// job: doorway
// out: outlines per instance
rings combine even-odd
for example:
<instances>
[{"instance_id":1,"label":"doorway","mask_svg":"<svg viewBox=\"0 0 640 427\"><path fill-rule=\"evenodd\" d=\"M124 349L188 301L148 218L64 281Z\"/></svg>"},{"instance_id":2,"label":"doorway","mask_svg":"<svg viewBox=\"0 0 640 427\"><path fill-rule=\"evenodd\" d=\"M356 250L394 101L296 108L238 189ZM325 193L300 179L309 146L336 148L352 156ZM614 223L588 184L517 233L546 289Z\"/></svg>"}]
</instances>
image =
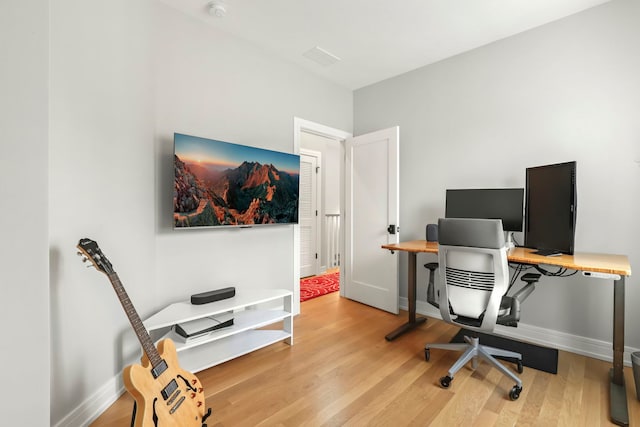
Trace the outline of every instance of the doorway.
<instances>
[{"instance_id":1,"label":"doorway","mask_svg":"<svg viewBox=\"0 0 640 427\"><path fill-rule=\"evenodd\" d=\"M339 216L344 224L339 233L339 250L343 257L338 268L340 277L339 285L340 295L396 314L399 308L398 255L385 253L379 250L381 243L397 243L399 238L399 126L363 134L354 138L349 133L294 117L294 149L297 154L303 146L301 141L308 135L319 136L329 140L324 142L331 147L339 147L339 173L325 174L340 177L336 185L339 189ZM300 225L295 225L294 230L294 277L294 313L300 313ZM326 198L328 185L324 184L322 194ZM373 182L378 183L371 188Z\"/></svg>"},{"instance_id":2,"label":"doorway","mask_svg":"<svg viewBox=\"0 0 640 427\"><path fill-rule=\"evenodd\" d=\"M331 215L335 222L335 217L342 218L344 214L342 203L344 196L343 182L344 172L344 141L352 135L347 132L298 118L294 118L294 150L297 154L306 149L321 152L322 162L318 171L319 187L319 204L318 212L320 228L318 249L319 271L322 272L328 269L338 267L326 252L330 243L340 251L344 252L344 245L343 230L339 234L337 243L335 237L329 242L327 237L325 216ZM294 312L299 314L300 295L301 249L301 223L294 228ZM340 294L344 296L342 282L341 276Z\"/></svg>"}]
</instances>

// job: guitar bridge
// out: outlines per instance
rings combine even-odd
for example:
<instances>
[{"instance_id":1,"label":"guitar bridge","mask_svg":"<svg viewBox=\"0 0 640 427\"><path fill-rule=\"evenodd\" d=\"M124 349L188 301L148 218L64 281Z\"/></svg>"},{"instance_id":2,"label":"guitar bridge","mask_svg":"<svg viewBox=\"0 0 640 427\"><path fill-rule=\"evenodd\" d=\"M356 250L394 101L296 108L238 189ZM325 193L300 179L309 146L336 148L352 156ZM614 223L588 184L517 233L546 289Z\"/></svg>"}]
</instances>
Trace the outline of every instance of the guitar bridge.
<instances>
[{"instance_id":1,"label":"guitar bridge","mask_svg":"<svg viewBox=\"0 0 640 427\"><path fill-rule=\"evenodd\" d=\"M178 397L181 393L181 390L177 390L169 399L166 403L168 407L169 406L173 404L173 403Z\"/></svg>"}]
</instances>

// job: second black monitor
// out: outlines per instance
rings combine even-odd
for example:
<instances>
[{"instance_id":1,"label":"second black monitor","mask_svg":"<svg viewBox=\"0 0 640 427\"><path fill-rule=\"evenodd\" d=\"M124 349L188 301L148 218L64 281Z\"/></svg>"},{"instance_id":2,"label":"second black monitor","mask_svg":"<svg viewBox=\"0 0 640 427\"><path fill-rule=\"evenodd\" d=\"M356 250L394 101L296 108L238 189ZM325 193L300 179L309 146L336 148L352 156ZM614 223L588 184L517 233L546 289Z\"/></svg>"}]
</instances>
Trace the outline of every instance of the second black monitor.
<instances>
[{"instance_id":1,"label":"second black monitor","mask_svg":"<svg viewBox=\"0 0 640 427\"><path fill-rule=\"evenodd\" d=\"M524 188L502 188L500 189L450 189L446 191L446 207L445 216L448 218L472 218L501 219L503 224L504 231L510 231L519 232L523 231L524 193Z\"/></svg>"}]
</instances>

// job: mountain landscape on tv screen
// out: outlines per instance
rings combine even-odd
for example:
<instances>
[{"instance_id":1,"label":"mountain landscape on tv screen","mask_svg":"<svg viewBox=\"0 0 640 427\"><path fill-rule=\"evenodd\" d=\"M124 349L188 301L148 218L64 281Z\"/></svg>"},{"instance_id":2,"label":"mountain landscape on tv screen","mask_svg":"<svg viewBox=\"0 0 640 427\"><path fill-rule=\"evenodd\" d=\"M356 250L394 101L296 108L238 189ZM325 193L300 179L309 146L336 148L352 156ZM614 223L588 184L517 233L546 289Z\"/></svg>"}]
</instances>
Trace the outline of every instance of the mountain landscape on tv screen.
<instances>
[{"instance_id":1,"label":"mountain landscape on tv screen","mask_svg":"<svg viewBox=\"0 0 640 427\"><path fill-rule=\"evenodd\" d=\"M174 206L174 227L184 227L289 223L298 223L298 205L299 175L279 170L271 164L265 165L255 162L245 161L236 168L223 170L211 170L195 163L187 164L180 159L178 155L174 155L174 167L175 173L173 202Z\"/></svg>"}]
</instances>

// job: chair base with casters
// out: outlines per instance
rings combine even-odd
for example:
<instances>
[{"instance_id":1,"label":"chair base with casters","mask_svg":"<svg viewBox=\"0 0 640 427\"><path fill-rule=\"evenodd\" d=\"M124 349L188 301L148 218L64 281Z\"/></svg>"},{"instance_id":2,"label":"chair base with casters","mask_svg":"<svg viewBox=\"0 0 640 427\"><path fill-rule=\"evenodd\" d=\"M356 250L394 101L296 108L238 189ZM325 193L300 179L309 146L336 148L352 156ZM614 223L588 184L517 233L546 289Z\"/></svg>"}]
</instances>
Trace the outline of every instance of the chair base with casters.
<instances>
[{"instance_id":1,"label":"chair base with casters","mask_svg":"<svg viewBox=\"0 0 640 427\"><path fill-rule=\"evenodd\" d=\"M441 387L448 388L455 375L463 366L472 360L472 366L475 370L480 359L484 360L504 374L514 380L516 383L509 393L510 400L517 400L522 390L522 381L499 361L493 356L515 359L517 371L520 375L523 371L522 354L515 352L481 345L477 337L464 336L466 343L449 343L427 344L425 348L425 360L430 361L430 348L464 352L449 370L448 375L440 378ZM540 280L540 274L529 273L522 276L521 280L527 284L512 296L503 295L500 306L500 315L496 323L508 326L516 326L520 316L520 303L526 299L535 289L535 284ZM427 294L431 296L431 304L437 307L437 297L435 289L433 276L435 271L438 267L437 263L424 264L431 272Z\"/></svg>"},{"instance_id":2,"label":"chair base with casters","mask_svg":"<svg viewBox=\"0 0 640 427\"><path fill-rule=\"evenodd\" d=\"M517 369L518 373L523 373L522 354L479 344L479 338L475 337L464 336L466 343L427 344L425 347L425 357L426 361L430 361L430 349L434 348L437 349L460 351L464 352L449 370L448 375L440 378L440 383L443 388L448 388L456 373L471 360L474 369L476 369L480 358L484 360L517 383L510 391L509 394L510 400L517 400L522 390L522 381L513 373L493 356L513 358L517 360Z\"/></svg>"},{"instance_id":3,"label":"chair base with casters","mask_svg":"<svg viewBox=\"0 0 640 427\"><path fill-rule=\"evenodd\" d=\"M454 376L467 362L472 361L473 370L477 368L478 358L482 358L516 382L509 395L512 400L517 399L522 389L522 381L492 356L505 357L515 359L517 364L517 372L521 374L523 370L522 355L518 353L487 346L480 346L479 338L464 336L466 343L429 344L425 346L425 358L428 362L430 358L430 348L458 351L464 351L464 353L450 369L447 376L441 378L440 383L444 388L448 388ZM515 313L514 302L524 300L533 290L534 286L529 286L538 281L540 275L528 274L521 279L528 284L519 293L512 297L502 297L500 314L504 316L508 313L519 318L519 304L517 309L518 313ZM425 268L429 270L429 276L427 292L427 302L439 309L438 296L435 290L435 281L436 271L439 266L437 262L423 264ZM526 292L526 296L521 295Z\"/></svg>"}]
</instances>

